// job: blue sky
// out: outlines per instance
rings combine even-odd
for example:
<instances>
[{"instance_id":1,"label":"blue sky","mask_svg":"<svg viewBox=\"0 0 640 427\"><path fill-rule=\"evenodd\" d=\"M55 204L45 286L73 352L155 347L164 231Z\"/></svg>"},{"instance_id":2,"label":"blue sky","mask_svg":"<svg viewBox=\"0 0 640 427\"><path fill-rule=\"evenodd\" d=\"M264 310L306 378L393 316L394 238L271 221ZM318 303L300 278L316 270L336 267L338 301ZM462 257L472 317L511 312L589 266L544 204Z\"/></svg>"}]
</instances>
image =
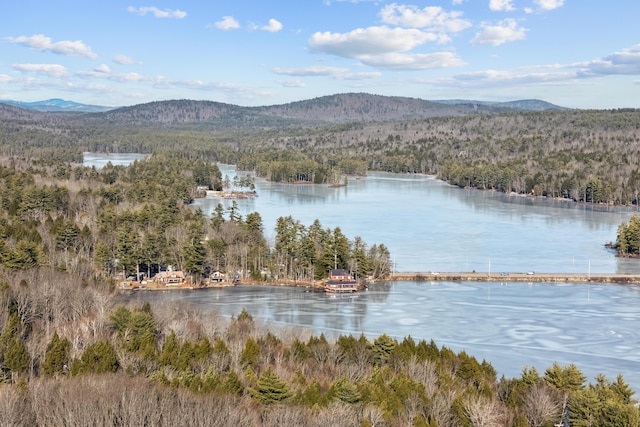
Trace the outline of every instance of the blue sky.
<instances>
[{"instance_id":1,"label":"blue sky","mask_svg":"<svg viewBox=\"0 0 640 427\"><path fill-rule=\"evenodd\" d=\"M640 107L640 2L636 0L463 0L430 1L324 0L269 1L259 0L122 1L72 0L24 0L0 2L0 99L31 101L59 98L95 105L122 106L169 99L209 100L248 106L280 104L339 93L358 92L436 100L456 98L497 101L536 98L571 108L605 108Z\"/></svg>"}]
</instances>

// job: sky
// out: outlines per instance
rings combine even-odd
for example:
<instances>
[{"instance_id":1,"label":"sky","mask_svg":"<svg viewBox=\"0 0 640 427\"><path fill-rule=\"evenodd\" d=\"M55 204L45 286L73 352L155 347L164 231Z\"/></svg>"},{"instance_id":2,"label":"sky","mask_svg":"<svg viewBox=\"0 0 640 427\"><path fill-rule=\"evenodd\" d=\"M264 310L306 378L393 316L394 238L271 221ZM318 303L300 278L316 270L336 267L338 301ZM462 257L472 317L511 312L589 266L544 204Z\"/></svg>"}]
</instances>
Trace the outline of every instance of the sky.
<instances>
[{"instance_id":1,"label":"sky","mask_svg":"<svg viewBox=\"0 0 640 427\"><path fill-rule=\"evenodd\" d=\"M182 1L136 0L4 0L0 2L0 99L30 102L58 98L88 104L116 107L173 99L207 100L246 106L276 105L340 93L358 92L432 100L455 99L502 101L536 98L569 108L640 108L640 0L460 0L432 1L332 0L186 0Z\"/></svg>"}]
</instances>

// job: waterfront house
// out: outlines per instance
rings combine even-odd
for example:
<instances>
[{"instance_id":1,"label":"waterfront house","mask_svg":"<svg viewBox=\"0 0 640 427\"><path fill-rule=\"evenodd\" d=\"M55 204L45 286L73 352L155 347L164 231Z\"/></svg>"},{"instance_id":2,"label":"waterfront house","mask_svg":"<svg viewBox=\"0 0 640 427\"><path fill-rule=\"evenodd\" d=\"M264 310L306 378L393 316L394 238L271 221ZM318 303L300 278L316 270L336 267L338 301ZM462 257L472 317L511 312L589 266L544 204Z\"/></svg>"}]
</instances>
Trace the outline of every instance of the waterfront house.
<instances>
[{"instance_id":1,"label":"waterfront house","mask_svg":"<svg viewBox=\"0 0 640 427\"><path fill-rule=\"evenodd\" d=\"M330 281L334 281L338 282L343 281L352 281L354 280L352 275L351 272L345 269L334 269L330 271L329 278Z\"/></svg>"},{"instance_id":2,"label":"waterfront house","mask_svg":"<svg viewBox=\"0 0 640 427\"><path fill-rule=\"evenodd\" d=\"M209 278L211 282L221 282L226 280L226 275L220 271L219 270L215 270L210 274Z\"/></svg>"},{"instance_id":3,"label":"waterfront house","mask_svg":"<svg viewBox=\"0 0 640 427\"><path fill-rule=\"evenodd\" d=\"M159 285L168 286L178 286L182 285L185 281L185 274L181 271L165 271L157 273L154 278L155 282Z\"/></svg>"},{"instance_id":4,"label":"waterfront house","mask_svg":"<svg viewBox=\"0 0 640 427\"><path fill-rule=\"evenodd\" d=\"M327 292L354 292L360 290L357 282L354 278L350 271L343 269L332 269L329 274L329 279L325 282L324 289Z\"/></svg>"}]
</instances>

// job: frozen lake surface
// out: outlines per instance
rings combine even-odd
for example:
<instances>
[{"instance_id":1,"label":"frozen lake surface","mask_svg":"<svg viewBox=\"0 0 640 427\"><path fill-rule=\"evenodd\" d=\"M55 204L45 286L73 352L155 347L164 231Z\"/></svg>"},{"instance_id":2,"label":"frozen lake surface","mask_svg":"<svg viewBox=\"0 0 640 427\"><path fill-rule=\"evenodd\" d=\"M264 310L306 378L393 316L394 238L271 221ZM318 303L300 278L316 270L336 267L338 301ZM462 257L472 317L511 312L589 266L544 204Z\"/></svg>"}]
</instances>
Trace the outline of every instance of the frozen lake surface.
<instances>
[{"instance_id":1,"label":"frozen lake surface","mask_svg":"<svg viewBox=\"0 0 640 427\"><path fill-rule=\"evenodd\" d=\"M371 340L386 332L400 341L408 335L418 340L433 340L440 346L444 345L456 351L464 350L480 360L487 359L501 375L519 377L524 366L535 366L541 374L556 361L562 365L575 363L591 382L599 372L614 380L620 372L635 390L640 390L640 312L638 308L640 286L579 284L467 282L426 282L389 282L372 285L368 291L345 295L331 295L302 288L241 286L229 288L188 291L140 292L130 298L162 305L180 301L229 317L246 309L256 319L282 328L301 327L334 339L343 334L364 334Z\"/></svg>"},{"instance_id":2,"label":"frozen lake surface","mask_svg":"<svg viewBox=\"0 0 640 427\"><path fill-rule=\"evenodd\" d=\"M636 391L640 391L640 287L631 285L524 283L455 283L427 282L382 282L356 295L332 296L297 288L239 286L232 288L185 292L140 293L130 298L152 300L157 304L181 300L226 316L237 315L244 307L257 320L284 327L303 327L333 337L343 334L364 334L372 339L386 332L401 341L406 335L435 342L489 361L499 373L511 377L519 376L524 365L535 366L541 374L556 361L561 364L575 363L590 380L599 372L612 379L621 372ZM317 218L325 228L340 227L349 240L359 235L368 245L383 243L389 248L398 271L521 271L583 273L640 273L640 259L618 259L603 243L615 240L618 224L629 219L633 209L578 205L572 202L543 200L456 188L426 176L373 173L360 179L351 178L347 187L331 188L325 185L287 185L256 179L257 198L237 200L241 215L260 212L268 239L273 239L276 218L290 215L307 226ZM196 199L195 205L209 215L219 202L228 208L232 202L213 198ZM237 173L232 166L220 165L222 173L232 178ZM119 155L111 154L109 161L116 162ZM93 162L108 161L96 157Z\"/></svg>"}]
</instances>

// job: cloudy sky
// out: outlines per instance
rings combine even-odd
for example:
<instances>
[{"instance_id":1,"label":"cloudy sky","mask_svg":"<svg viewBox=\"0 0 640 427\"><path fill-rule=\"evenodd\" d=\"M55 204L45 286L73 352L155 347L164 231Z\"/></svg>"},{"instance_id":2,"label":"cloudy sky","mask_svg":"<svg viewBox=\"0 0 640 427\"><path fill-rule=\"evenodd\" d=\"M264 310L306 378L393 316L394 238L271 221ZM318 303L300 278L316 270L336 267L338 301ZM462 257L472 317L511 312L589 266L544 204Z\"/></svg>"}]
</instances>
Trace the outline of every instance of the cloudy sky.
<instances>
[{"instance_id":1,"label":"cloudy sky","mask_svg":"<svg viewBox=\"0 0 640 427\"><path fill-rule=\"evenodd\" d=\"M137 2L117 0L22 0L0 2L0 99L31 101L58 98L95 105L122 106L169 99L209 100L248 106L279 104L338 93L358 92L429 99L466 99L500 101L536 98L571 108L603 108L640 107L640 0L442 0L397 2L378 0L206 0Z\"/></svg>"}]
</instances>

